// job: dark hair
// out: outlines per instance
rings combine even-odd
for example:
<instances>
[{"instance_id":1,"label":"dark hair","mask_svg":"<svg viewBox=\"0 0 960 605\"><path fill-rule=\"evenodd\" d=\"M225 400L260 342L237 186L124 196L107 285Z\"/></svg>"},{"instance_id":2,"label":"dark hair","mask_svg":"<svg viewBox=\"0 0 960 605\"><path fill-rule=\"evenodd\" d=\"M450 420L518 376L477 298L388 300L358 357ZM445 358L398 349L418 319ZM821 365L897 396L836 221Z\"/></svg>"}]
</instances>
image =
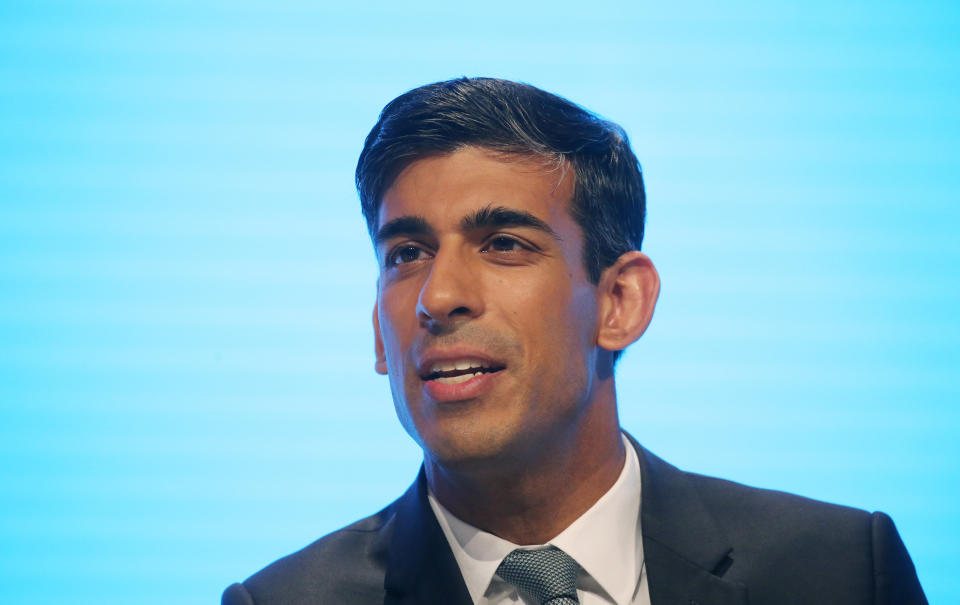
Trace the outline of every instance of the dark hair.
<instances>
[{"instance_id":1,"label":"dark hair","mask_svg":"<svg viewBox=\"0 0 960 605\"><path fill-rule=\"evenodd\" d=\"M575 186L570 212L584 233L584 263L591 282L597 283L603 270L614 263L621 254L641 247L645 214L645 195L640 167L622 128L561 97L526 84L490 78L461 78L422 86L401 95L386 105L366 140L356 168L356 183L368 229L374 235L382 197L399 173L412 162L429 155L453 152L469 145L504 153L530 155L567 163L574 168Z\"/></svg>"}]
</instances>

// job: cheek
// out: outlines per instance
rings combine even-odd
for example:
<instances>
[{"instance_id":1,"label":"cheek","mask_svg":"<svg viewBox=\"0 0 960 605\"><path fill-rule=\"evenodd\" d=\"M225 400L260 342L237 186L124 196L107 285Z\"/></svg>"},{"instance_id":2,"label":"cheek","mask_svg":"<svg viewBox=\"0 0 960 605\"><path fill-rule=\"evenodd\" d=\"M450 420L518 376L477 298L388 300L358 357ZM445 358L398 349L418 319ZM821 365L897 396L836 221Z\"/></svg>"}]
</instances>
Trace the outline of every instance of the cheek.
<instances>
[{"instance_id":1,"label":"cheek","mask_svg":"<svg viewBox=\"0 0 960 605\"><path fill-rule=\"evenodd\" d=\"M404 316L388 305L386 308L380 307L380 324L385 356L387 361L387 376L389 383L396 414L401 424L414 440L420 443L419 435L410 409L408 409L408 403L413 393L409 391L417 385L406 384L412 379L405 364L405 352L411 347L407 332L411 329L400 319Z\"/></svg>"},{"instance_id":2,"label":"cheek","mask_svg":"<svg viewBox=\"0 0 960 605\"><path fill-rule=\"evenodd\" d=\"M403 352L409 344L409 332L415 327L410 324L416 321L415 308L407 304L405 294L401 289L394 286L385 288L380 291L378 298L378 310L380 326L380 332L387 358L391 367L395 366Z\"/></svg>"},{"instance_id":3,"label":"cheek","mask_svg":"<svg viewBox=\"0 0 960 605\"><path fill-rule=\"evenodd\" d=\"M507 310L513 324L520 331L531 348L528 352L529 356L559 358L556 363L562 366L565 360L572 363L587 349L595 345L597 311L594 290L588 286L575 287L562 277L555 280L545 280L528 288L516 288L516 284L509 286L515 294L510 300L512 304Z\"/></svg>"}]
</instances>

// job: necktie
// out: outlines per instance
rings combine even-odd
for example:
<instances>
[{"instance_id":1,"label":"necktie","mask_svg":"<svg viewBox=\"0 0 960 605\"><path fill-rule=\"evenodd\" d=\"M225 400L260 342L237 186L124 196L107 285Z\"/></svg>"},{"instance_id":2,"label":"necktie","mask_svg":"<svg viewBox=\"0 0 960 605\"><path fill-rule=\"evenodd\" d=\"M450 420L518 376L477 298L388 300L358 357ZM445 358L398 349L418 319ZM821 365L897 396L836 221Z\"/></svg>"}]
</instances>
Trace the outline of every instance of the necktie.
<instances>
[{"instance_id":1,"label":"necktie","mask_svg":"<svg viewBox=\"0 0 960 605\"><path fill-rule=\"evenodd\" d=\"M496 572L500 577L536 599L538 605L579 605L576 589L576 585L579 566L566 552L551 546L545 549L531 550L517 549L508 554L501 563Z\"/></svg>"}]
</instances>

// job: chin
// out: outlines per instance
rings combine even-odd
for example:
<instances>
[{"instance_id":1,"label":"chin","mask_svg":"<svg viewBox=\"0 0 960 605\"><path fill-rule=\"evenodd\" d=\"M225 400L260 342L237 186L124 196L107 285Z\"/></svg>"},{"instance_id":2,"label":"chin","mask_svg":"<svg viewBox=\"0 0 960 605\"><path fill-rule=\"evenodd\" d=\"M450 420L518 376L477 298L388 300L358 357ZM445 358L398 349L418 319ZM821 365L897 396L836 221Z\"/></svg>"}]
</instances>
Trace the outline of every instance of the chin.
<instances>
[{"instance_id":1,"label":"chin","mask_svg":"<svg viewBox=\"0 0 960 605\"><path fill-rule=\"evenodd\" d=\"M513 449L511 441L502 429L482 428L474 426L447 427L451 429L438 434L420 435L420 442L427 456L434 462L442 467L452 470L460 470L481 469L492 464L499 465L513 457L510 454Z\"/></svg>"}]
</instances>

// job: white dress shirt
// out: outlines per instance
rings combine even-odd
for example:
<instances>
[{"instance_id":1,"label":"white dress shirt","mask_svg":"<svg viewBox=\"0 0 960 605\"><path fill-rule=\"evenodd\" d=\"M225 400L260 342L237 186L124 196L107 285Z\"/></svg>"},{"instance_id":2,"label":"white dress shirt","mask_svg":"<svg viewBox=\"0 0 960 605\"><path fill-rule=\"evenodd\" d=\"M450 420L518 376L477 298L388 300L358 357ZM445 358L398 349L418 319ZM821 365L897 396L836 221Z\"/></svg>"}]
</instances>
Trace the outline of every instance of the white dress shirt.
<instances>
[{"instance_id":1,"label":"white dress shirt","mask_svg":"<svg viewBox=\"0 0 960 605\"><path fill-rule=\"evenodd\" d=\"M566 552L581 566L577 589L581 605L650 605L643 555L640 517L641 487L639 462L632 444L623 436L626 453L625 464L616 482L595 504L559 534L544 545L518 545L474 527L455 517L437 501L432 492L428 492L429 503L452 550L474 605L530 604L513 586L495 574L503 558L516 548L533 548L552 545Z\"/></svg>"}]
</instances>

